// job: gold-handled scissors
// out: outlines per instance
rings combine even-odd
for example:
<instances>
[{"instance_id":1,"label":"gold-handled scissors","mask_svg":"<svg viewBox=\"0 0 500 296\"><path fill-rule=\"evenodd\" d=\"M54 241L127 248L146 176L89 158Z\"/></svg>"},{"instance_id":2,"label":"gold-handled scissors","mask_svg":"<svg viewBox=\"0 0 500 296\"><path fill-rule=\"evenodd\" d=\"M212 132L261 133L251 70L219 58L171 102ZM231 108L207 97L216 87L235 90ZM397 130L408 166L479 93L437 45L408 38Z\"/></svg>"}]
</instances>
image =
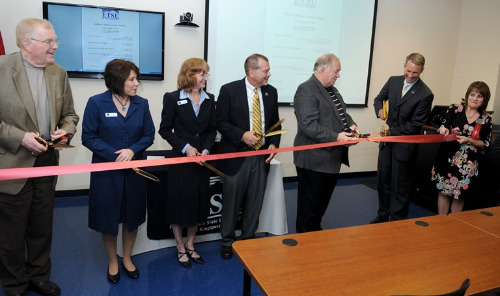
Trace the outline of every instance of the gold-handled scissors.
<instances>
[{"instance_id":1,"label":"gold-handled scissors","mask_svg":"<svg viewBox=\"0 0 500 296\"><path fill-rule=\"evenodd\" d=\"M383 113L384 119L387 119L388 115L388 100L384 100L383 103Z\"/></svg>"},{"instance_id":2,"label":"gold-handled scissors","mask_svg":"<svg viewBox=\"0 0 500 296\"><path fill-rule=\"evenodd\" d=\"M381 128L381 133L380 133L382 137L389 135L387 134L390 128L389 127L386 123L384 123Z\"/></svg>"},{"instance_id":3,"label":"gold-handled scissors","mask_svg":"<svg viewBox=\"0 0 500 296\"><path fill-rule=\"evenodd\" d=\"M132 167L131 169L138 174L153 181L158 182L161 180L157 177L143 170L136 167Z\"/></svg>"},{"instance_id":4,"label":"gold-handled scissors","mask_svg":"<svg viewBox=\"0 0 500 296\"><path fill-rule=\"evenodd\" d=\"M60 141L69 139L68 138L69 134L66 134L52 141L48 140L46 140L41 137L39 132L36 132L37 136L35 138L36 141L43 145L45 149L52 148L52 149L56 148L60 149L67 148L73 148L74 146L67 144L63 144L59 143Z\"/></svg>"},{"instance_id":5,"label":"gold-handled scissors","mask_svg":"<svg viewBox=\"0 0 500 296\"><path fill-rule=\"evenodd\" d=\"M263 135L261 134L256 134L262 137L268 137L280 134L286 133L289 130L285 129L274 131L277 127L281 125L285 120L285 118L283 118L281 119L267 130L266 131Z\"/></svg>"},{"instance_id":6,"label":"gold-handled scissors","mask_svg":"<svg viewBox=\"0 0 500 296\"><path fill-rule=\"evenodd\" d=\"M226 178L226 174L223 173L219 170L213 166L203 161L202 160L201 164L219 176L224 179ZM195 152L197 156L201 156L202 155L198 152L196 148L195 147Z\"/></svg>"},{"instance_id":7,"label":"gold-handled scissors","mask_svg":"<svg viewBox=\"0 0 500 296\"><path fill-rule=\"evenodd\" d=\"M270 132L266 132L265 134L261 135L257 133L255 134L260 136L263 137L268 137L280 134L286 133L289 130L285 129L281 129L283 130L279 130Z\"/></svg>"},{"instance_id":8,"label":"gold-handled scissors","mask_svg":"<svg viewBox=\"0 0 500 296\"><path fill-rule=\"evenodd\" d=\"M371 136L377 135L380 133L371 133L361 134L357 126L353 124L349 128L350 132L352 133L354 137L361 138L367 138Z\"/></svg>"},{"instance_id":9,"label":"gold-handled scissors","mask_svg":"<svg viewBox=\"0 0 500 296\"><path fill-rule=\"evenodd\" d=\"M281 119L267 130L265 133L266 134L268 134L273 131L285 121L285 118L283 118Z\"/></svg>"},{"instance_id":10,"label":"gold-handled scissors","mask_svg":"<svg viewBox=\"0 0 500 296\"><path fill-rule=\"evenodd\" d=\"M388 100L384 100L383 103L383 113L384 119L382 120L385 120L384 124L382 125L380 134L383 138L384 137L388 135L389 128L390 129L386 122L387 122L388 114ZM384 142L383 145L386 145L386 142Z\"/></svg>"}]
</instances>

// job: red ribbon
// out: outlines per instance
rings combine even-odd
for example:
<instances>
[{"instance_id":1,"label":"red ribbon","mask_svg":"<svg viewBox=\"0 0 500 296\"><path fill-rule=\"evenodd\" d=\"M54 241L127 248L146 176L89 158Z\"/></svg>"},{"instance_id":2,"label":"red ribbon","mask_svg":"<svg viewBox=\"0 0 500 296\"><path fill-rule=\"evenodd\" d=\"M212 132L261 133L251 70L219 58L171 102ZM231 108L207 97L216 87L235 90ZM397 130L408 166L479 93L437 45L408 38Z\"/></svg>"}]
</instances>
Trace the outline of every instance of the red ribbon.
<instances>
[{"instance_id":1,"label":"red ribbon","mask_svg":"<svg viewBox=\"0 0 500 296\"><path fill-rule=\"evenodd\" d=\"M477 140L479 139L479 135L482 125L481 123L477 123L476 121L476 123L473 130L471 134L471 139L473 140Z\"/></svg>"},{"instance_id":2,"label":"red ribbon","mask_svg":"<svg viewBox=\"0 0 500 296\"><path fill-rule=\"evenodd\" d=\"M271 153L277 153L315 149L335 146L355 144L361 142L383 142L406 143L434 143L448 141L454 141L456 137L448 137L445 139L443 135L436 134L434 135L416 135L400 136L378 137L362 138L352 141L342 141L290 147L262 150L200 156L157 159L145 160L138 160L123 162L112 162L85 164L64 165L39 167L20 168L0 169L0 181L28 178L79 173L105 171L109 170L128 169L134 167L147 167L176 164L204 161L210 161L224 159L262 155L267 155Z\"/></svg>"}]
</instances>

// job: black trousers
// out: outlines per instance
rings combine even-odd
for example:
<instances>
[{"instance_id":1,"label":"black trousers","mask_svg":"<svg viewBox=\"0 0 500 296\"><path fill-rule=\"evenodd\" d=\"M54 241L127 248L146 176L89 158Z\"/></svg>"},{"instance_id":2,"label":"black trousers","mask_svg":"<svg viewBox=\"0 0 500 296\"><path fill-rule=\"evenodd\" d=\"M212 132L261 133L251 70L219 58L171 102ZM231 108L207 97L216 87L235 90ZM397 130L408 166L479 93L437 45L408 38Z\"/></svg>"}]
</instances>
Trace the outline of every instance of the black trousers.
<instances>
[{"instance_id":1,"label":"black trousers","mask_svg":"<svg viewBox=\"0 0 500 296\"><path fill-rule=\"evenodd\" d=\"M228 176L224 181L223 189L222 210L221 224L222 246L231 246L236 239L235 230L240 209L243 205L243 217L241 235L237 238L242 240L254 237L256 231L258 227L260 213L262 208L263 200L267 183L267 178L268 172L265 161L268 155L259 156L246 157L239 171L233 176Z\"/></svg>"},{"instance_id":2,"label":"black trousers","mask_svg":"<svg viewBox=\"0 0 500 296\"><path fill-rule=\"evenodd\" d=\"M325 213L336 185L338 178L338 174L334 174L318 172L298 167L296 166L298 182L297 205L296 230L297 233L322 230L321 225L322 218Z\"/></svg>"},{"instance_id":3,"label":"black trousers","mask_svg":"<svg viewBox=\"0 0 500 296\"><path fill-rule=\"evenodd\" d=\"M379 205L378 216L390 218L390 220L399 220L408 218L410 192L413 178L414 162L413 158L407 161L401 161L396 158L394 150L394 145L391 143L387 143L379 150L378 165L378 189Z\"/></svg>"},{"instance_id":4,"label":"black trousers","mask_svg":"<svg viewBox=\"0 0 500 296\"><path fill-rule=\"evenodd\" d=\"M35 283L49 280L51 268L50 254L52 240L53 208L55 193L55 176L30 178L19 194L15 195L0 193L0 279L7 294L24 293L30 281ZM52 149L36 157L35 166L57 165L57 160L56 154Z\"/></svg>"}]
</instances>

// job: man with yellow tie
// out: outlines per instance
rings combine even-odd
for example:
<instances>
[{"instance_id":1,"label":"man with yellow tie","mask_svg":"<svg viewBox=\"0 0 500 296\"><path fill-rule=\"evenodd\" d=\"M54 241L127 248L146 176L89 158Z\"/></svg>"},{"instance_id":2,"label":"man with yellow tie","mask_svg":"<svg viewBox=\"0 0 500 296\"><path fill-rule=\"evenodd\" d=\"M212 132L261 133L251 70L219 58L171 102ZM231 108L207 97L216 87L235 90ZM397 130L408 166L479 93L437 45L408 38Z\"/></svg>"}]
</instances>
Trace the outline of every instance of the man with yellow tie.
<instances>
[{"instance_id":1,"label":"man with yellow tie","mask_svg":"<svg viewBox=\"0 0 500 296\"><path fill-rule=\"evenodd\" d=\"M216 107L216 120L217 128L221 135L221 139L217 149L218 153L227 153L278 148L280 140L280 135L263 138L263 132L279 122L278 105L278 94L276 88L267 84L271 73L268 59L264 56L259 54L252 54L245 61L244 66L246 78L223 85L220 90ZM236 239L235 230L239 209L243 206L243 213L240 239L245 239L253 237L257 229L265 191L270 162L276 153L271 154L244 158L234 158L221 161L218 165L221 171L227 175L224 181L223 192L221 227L222 240L221 257L227 259L232 257L232 244Z\"/></svg>"},{"instance_id":2,"label":"man with yellow tie","mask_svg":"<svg viewBox=\"0 0 500 296\"><path fill-rule=\"evenodd\" d=\"M387 136L417 135L421 133L421 129L429 116L434 96L432 92L420 78L420 74L424 71L425 59L420 53L412 53L406 57L404 65L404 76L391 76L373 102L376 116L386 121L387 129L382 130L381 134ZM381 143L379 147L378 168L378 184L379 206L377 217L370 223L377 223L408 218L409 198L417 150L417 144L407 143ZM388 111L384 112L383 104L388 101Z\"/></svg>"}]
</instances>

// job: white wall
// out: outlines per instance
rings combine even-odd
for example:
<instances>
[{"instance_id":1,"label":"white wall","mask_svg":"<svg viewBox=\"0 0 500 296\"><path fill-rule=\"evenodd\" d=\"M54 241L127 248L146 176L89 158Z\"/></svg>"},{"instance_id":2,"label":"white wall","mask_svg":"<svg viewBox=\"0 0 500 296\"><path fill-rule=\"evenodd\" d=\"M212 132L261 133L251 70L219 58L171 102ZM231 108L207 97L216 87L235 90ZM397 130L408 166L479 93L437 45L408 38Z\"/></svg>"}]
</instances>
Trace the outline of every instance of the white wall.
<instances>
[{"instance_id":1,"label":"white wall","mask_svg":"<svg viewBox=\"0 0 500 296\"><path fill-rule=\"evenodd\" d=\"M471 82L478 80L486 82L489 86L492 93L492 99L488 106L488 110L493 110L495 105L500 105L500 95L497 90L500 62L500 34L497 32L500 27L500 1L496 0L482 0L478 1L470 0L464 0L460 17L460 21L459 34L457 42L457 46L451 91L451 96L453 100L458 101L465 96L466 89ZM494 117L500 116L500 109L496 109L493 120L497 125L500 121Z\"/></svg>"},{"instance_id":2,"label":"white wall","mask_svg":"<svg viewBox=\"0 0 500 296\"><path fill-rule=\"evenodd\" d=\"M492 93L489 110L500 104L500 99L495 100L499 82L500 56L497 51L500 46L500 36L496 31L500 24L500 0L379 0L368 108L351 108L347 111L357 122L362 132L373 132L379 129L382 122L374 117L373 100L390 75L402 75L404 59L410 52L421 52L426 58L426 66L422 78L435 93L434 104L444 105L460 101L468 85L475 80L483 80L490 86ZM139 94L149 99L155 126L159 126L163 92L175 90L178 70L182 62L188 57L203 57L205 0L162 1L146 0L139 1L123 0L53 1L58 2L96 5L166 12L165 59L166 76L163 82L143 81ZM38 0L4 0L0 14L0 27L7 53L16 51L14 30L17 22L24 17L42 17L42 2ZM378 152L376 143L360 143L350 149L351 168L342 167L342 172L375 171ZM104 81L83 79L70 79L77 113L82 115L88 97L105 90ZM79 132L72 143L78 147L61 153L61 164L89 163L91 153L81 146ZM297 129L292 107L281 107L279 116L286 119L283 127L290 131L282 137L281 147L291 147ZM89 180L89 174L59 176L58 190L87 189ZM179 15L187 11L194 13L194 22L201 26L196 29L173 26L179 19ZM284 153L276 157L283 162L287 176L295 176L292 153ZM158 136L150 149L169 149L167 143ZM235 61L235 67L242 68L243 61Z\"/></svg>"},{"instance_id":3,"label":"white wall","mask_svg":"<svg viewBox=\"0 0 500 296\"><path fill-rule=\"evenodd\" d=\"M79 1L65 0L61 1L55 0L49 0L53 2L70 3L144 10L149 11L165 11L165 80L160 82L156 81L142 81L140 87L139 94L149 100L152 115L157 130L160 124L163 94L167 91L172 91L176 89L178 72L183 61L191 57L199 57L203 58L204 48L205 0L160 1L150 0L135 1L129 0L99 0ZM73 164L90 163L91 157L90 151L81 145L81 122L87 99L91 96L106 90L103 80L69 78L74 98L76 111L80 116L80 121L77 133L71 143L77 147L62 152L60 164ZM7 4L3 4L0 13L0 26L7 54L18 50L15 44L15 27L20 20L27 17L42 17L42 1L36 0L7 0ZM66 190L87 189L89 184L90 176L87 174L61 175L58 180L57 190ZM200 28L175 27L174 25L179 22L179 15L188 11L194 14L194 22L198 24ZM149 148L155 150L170 149L169 145L157 134L154 144Z\"/></svg>"},{"instance_id":4,"label":"white wall","mask_svg":"<svg viewBox=\"0 0 500 296\"><path fill-rule=\"evenodd\" d=\"M390 75L402 75L405 56L412 52L420 52L426 57L426 66L421 78L431 89L435 96L433 105L446 105L459 102L471 81L483 80L490 86L492 97L488 110L493 110L497 85L500 81L500 56L497 51L500 46L500 35L496 32L500 25L500 20L497 16L500 11L500 1L494 0L379 0L369 95L368 108L349 108L348 112L356 121L362 132L373 132L380 129L382 121L376 118L372 107L374 99ZM350 148L350 168L342 166L341 172L353 172L376 171L378 149L376 143L361 143ZM280 108L280 116L287 119L283 126L290 131L282 137L282 146L291 146L297 129L292 107ZM277 155L283 163L288 176L295 175L292 153ZM500 104L500 99L496 99L496 106ZM500 105L496 113L500 114Z\"/></svg>"}]
</instances>

